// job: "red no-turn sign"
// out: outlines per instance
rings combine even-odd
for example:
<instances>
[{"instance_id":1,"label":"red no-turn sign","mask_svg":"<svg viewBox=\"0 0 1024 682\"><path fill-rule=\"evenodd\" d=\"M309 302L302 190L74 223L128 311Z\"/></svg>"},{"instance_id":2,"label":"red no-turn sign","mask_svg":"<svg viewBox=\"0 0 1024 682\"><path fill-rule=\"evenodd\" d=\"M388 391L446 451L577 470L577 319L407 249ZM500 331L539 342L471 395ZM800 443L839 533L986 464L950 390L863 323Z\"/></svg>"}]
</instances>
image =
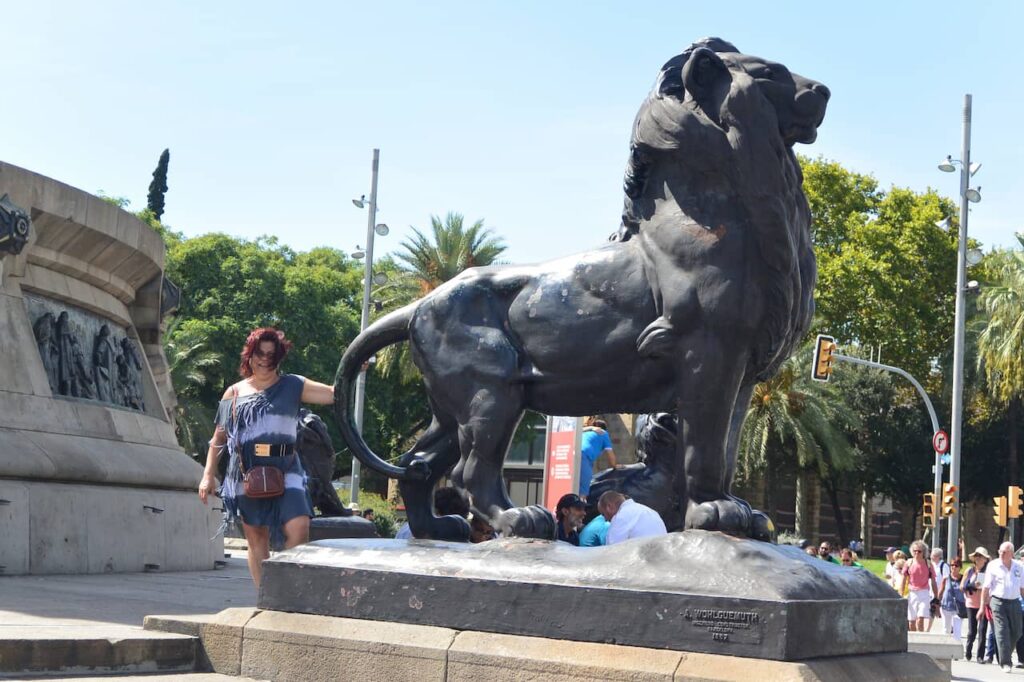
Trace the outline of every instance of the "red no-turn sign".
<instances>
[{"instance_id":1,"label":"red no-turn sign","mask_svg":"<svg viewBox=\"0 0 1024 682\"><path fill-rule=\"evenodd\" d=\"M947 432L940 430L933 435L933 447L935 451L941 454L947 453L949 449L949 438Z\"/></svg>"}]
</instances>

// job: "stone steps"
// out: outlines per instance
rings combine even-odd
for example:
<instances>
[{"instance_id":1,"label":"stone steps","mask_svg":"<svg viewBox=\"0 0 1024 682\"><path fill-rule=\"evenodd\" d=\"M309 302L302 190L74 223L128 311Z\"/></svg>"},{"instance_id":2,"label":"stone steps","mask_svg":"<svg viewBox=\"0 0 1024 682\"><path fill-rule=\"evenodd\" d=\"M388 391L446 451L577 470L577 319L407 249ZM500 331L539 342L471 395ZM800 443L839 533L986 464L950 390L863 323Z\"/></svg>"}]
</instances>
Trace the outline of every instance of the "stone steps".
<instances>
[{"instance_id":1,"label":"stone steps","mask_svg":"<svg viewBox=\"0 0 1024 682\"><path fill-rule=\"evenodd\" d=\"M16 625L0 627L0 677L43 677L97 675L127 675L193 673L202 669L201 643L197 637L174 633L148 631L134 627L113 625L89 626Z\"/></svg>"}]
</instances>

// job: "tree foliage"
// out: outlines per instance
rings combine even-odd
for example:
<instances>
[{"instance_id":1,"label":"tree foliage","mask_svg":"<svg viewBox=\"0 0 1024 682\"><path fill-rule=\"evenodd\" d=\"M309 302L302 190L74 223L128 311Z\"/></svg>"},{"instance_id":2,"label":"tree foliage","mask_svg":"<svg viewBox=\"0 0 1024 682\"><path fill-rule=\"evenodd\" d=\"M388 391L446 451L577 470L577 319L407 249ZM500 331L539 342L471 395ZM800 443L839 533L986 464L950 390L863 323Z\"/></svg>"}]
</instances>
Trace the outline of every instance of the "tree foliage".
<instances>
[{"instance_id":1,"label":"tree foliage","mask_svg":"<svg viewBox=\"0 0 1024 682\"><path fill-rule=\"evenodd\" d=\"M507 249L501 239L485 226L483 220L478 220L467 228L464 223L464 216L458 213L449 212L443 221L435 215L430 217L432 234L430 239L418 229L413 228L413 236L401 244L405 250L398 255L413 279L419 286L421 295L426 293L471 267L491 265Z\"/></svg>"},{"instance_id":2,"label":"tree foliage","mask_svg":"<svg viewBox=\"0 0 1024 682\"><path fill-rule=\"evenodd\" d=\"M935 224L954 213L954 205L931 190L920 193L898 186L882 192L873 178L846 170L832 161L802 159L806 190L814 218L813 234L819 274L816 292L816 326L847 343L884 348L887 361L920 377L927 375L934 361L951 342L955 291L951 284L956 268L956 230L946 231Z\"/></svg>"},{"instance_id":3,"label":"tree foliage","mask_svg":"<svg viewBox=\"0 0 1024 682\"><path fill-rule=\"evenodd\" d=\"M168 188L167 180L169 161L169 149L165 149L160 155L157 166L153 173L153 178L150 185L147 200L147 210L150 211L157 221L161 221L165 208L165 199Z\"/></svg>"}]
</instances>

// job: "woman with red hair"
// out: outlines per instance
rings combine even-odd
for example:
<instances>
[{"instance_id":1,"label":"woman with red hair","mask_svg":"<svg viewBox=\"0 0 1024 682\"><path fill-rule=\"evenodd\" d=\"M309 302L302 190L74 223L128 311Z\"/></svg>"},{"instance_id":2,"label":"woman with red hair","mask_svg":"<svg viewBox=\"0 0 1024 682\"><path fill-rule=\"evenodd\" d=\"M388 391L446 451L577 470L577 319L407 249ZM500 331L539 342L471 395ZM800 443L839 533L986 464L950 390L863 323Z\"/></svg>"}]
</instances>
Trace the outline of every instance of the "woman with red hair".
<instances>
[{"instance_id":1,"label":"woman with red hair","mask_svg":"<svg viewBox=\"0 0 1024 682\"><path fill-rule=\"evenodd\" d=\"M248 564L254 581L259 587L262 561L269 557L271 533L278 537L281 532L287 548L308 542L309 521L313 512L301 463L295 451L298 411L301 403L328 404L333 403L333 387L296 375L279 373L279 366L293 345L280 330L264 326L250 332L242 351L239 372L243 379L226 390L218 408L215 433L210 442L204 474L198 490L200 498L205 505L209 495L216 490L215 474L220 453L226 446L230 457L226 475L220 491L228 523L241 519L248 547ZM251 498L246 496L242 474L260 466L276 467L283 472L284 492L274 497Z\"/></svg>"}]
</instances>

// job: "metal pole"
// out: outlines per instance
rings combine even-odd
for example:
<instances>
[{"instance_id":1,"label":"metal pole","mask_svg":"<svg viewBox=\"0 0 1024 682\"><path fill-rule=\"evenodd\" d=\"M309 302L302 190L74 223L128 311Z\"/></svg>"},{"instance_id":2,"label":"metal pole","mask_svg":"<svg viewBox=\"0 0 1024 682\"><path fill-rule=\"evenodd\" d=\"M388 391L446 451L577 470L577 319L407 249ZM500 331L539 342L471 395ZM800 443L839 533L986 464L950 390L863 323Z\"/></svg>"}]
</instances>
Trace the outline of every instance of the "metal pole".
<instances>
[{"instance_id":1,"label":"metal pole","mask_svg":"<svg viewBox=\"0 0 1024 682\"><path fill-rule=\"evenodd\" d=\"M371 192L368 217L365 258L364 287L360 331L365 330L369 323L369 315L371 296L374 238L376 221L378 172L379 166L379 149L373 149ZM358 376L355 391L354 420L358 432L362 434L365 396L366 373L364 369ZM350 499L353 504L358 504L360 469L360 461L353 456L351 475L351 486Z\"/></svg>"},{"instance_id":2,"label":"metal pole","mask_svg":"<svg viewBox=\"0 0 1024 682\"><path fill-rule=\"evenodd\" d=\"M933 434L940 430L936 412L929 397L920 383L908 372L900 368L860 358L834 353L832 357L836 360L880 369L898 374L909 380L922 398L931 420ZM933 532L931 546L935 546L941 542L940 528L941 520L940 510L941 504L942 472L941 453L935 452L933 487L934 499L935 527Z\"/></svg>"},{"instance_id":3,"label":"metal pole","mask_svg":"<svg viewBox=\"0 0 1024 682\"><path fill-rule=\"evenodd\" d=\"M966 94L964 98L963 115L963 136L961 157L960 216L955 309L955 325L950 443L951 460L950 465L950 482L959 492L962 436L963 378L965 331L966 256L968 237L968 204L966 196L970 175L970 143L972 108L972 95ZM959 532L959 510L948 519L947 556L952 557L956 551Z\"/></svg>"}]
</instances>

